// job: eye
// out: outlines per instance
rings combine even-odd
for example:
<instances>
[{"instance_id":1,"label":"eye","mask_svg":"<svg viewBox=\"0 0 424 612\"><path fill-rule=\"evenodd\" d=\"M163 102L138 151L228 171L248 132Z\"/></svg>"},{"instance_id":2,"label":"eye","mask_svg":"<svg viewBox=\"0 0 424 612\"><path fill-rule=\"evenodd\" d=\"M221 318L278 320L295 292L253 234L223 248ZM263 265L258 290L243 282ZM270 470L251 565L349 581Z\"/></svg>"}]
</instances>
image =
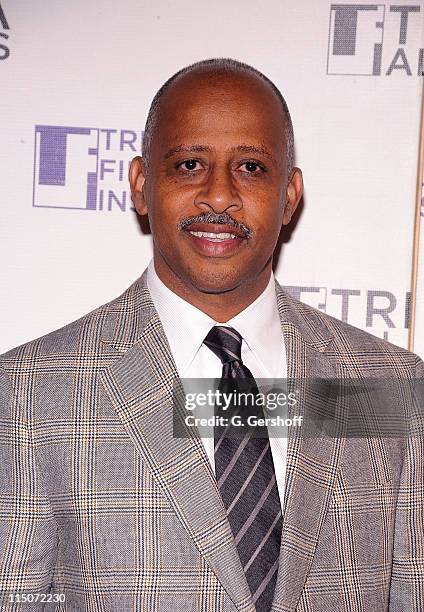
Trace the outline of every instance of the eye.
<instances>
[{"instance_id":1,"label":"eye","mask_svg":"<svg viewBox=\"0 0 424 612\"><path fill-rule=\"evenodd\" d=\"M248 161L244 162L240 165L240 169L244 168L246 169L241 171L244 172L252 174L258 174L262 172L265 172L265 168L262 165L255 161L251 160Z\"/></svg>"},{"instance_id":2,"label":"eye","mask_svg":"<svg viewBox=\"0 0 424 612\"><path fill-rule=\"evenodd\" d=\"M192 171L200 169L200 164L197 160L193 159L189 159L182 162L180 162L177 166L178 168L184 171ZM199 166L196 165L199 164Z\"/></svg>"}]
</instances>

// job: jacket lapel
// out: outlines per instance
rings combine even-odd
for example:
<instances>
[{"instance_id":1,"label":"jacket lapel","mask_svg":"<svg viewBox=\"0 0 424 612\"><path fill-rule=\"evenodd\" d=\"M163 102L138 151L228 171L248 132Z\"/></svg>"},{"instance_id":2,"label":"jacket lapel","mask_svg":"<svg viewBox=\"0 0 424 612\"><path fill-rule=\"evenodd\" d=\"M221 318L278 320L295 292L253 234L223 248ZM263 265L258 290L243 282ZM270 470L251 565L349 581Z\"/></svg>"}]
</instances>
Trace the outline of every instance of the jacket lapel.
<instances>
[{"instance_id":1,"label":"jacket lapel","mask_svg":"<svg viewBox=\"0 0 424 612\"><path fill-rule=\"evenodd\" d=\"M163 329L148 292L145 272L122 296L113 302L105 319L103 341L121 353L100 377L111 401L125 428L162 491L169 501L185 529L219 580L238 610L245 612L254 612L249 589L240 561L222 501L201 439L193 435L183 438L174 437L173 428L173 402L182 391L176 368ZM285 493L283 507L283 526L279 569L273 607L274 612L295 611L310 568L335 481L343 436L319 437L311 435L302 436L301 430L291 429L288 441ZM306 405L302 393L305 389L302 380L315 378L334 379L343 377L343 372L333 358L330 349L332 336L317 317L296 300L292 300L276 282L277 300L287 354L288 378L298 381L300 397L295 414L305 414ZM342 417L344 405L337 408Z\"/></svg>"},{"instance_id":2,"label":"jacket lapel","mask_svg":"<svg viewBox=\"0 0 424 612\"><path fill-rule=\"evenodd\" d=\"M320 530L328 508L337 472L338 461L343 443L343 426L339 425L338 435L327 435L322 431L322 422L319 406L316 419L310 409L309 392L312 379L325 379L326 381L343 378L343 370L332 357L331 347L332 337L328 330L314 313L286 295L277 283L277 300L287 355L287 375L296 389L299 400L292 414L302 414L304 418L301 428L290 428L289 433L287 455L286 482L283 509L283 521L279 569L272 610L288 612L295 610L308 575L318 541ZM344 421L345 407L342 400L336 398L325 389L319 399L323 413L330 416L330 426Z\"/></svg>"},{"instance_id":3,"label":"jacket lapel","mask_svg":"<svg viewBox=\"0 0 424 612\"><path fill-rule=\"evenodd\" d=\"M123 354L101 374L102 382L115 409L128 433L162 491L172 506L183 526L219 580L238 610L245 612L254 612L249 589L240 561L222 501L201 439L193 435L183 438L174 437L173 428L173 406L175 397L181 397L182 388L163 329L148 292L145 274L124 294L111 311L105 326L104 342L112 345Z\"/></svg>"}]
</instances>

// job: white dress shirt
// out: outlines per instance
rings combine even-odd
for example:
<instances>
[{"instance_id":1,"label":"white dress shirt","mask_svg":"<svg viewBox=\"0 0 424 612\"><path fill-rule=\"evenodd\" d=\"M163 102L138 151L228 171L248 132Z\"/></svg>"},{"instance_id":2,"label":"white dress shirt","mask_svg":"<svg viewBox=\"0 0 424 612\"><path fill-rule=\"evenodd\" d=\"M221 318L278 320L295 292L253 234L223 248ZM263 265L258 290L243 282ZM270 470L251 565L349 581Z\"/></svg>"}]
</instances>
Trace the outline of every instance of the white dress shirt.
<instances>
[{"instance_id":1,"label":"white dress shirt","mask_svg":"<svg viewBox=\"0 0 424 612\"><path fill-rule=\"evenodd\" d=\"M250 369L255 379L283 379L287 377L286 353L276 299L274 276L271 272L269 283L260 296L244 310L225 323L218 323L206 314L171 291L159 278L155 270L152 259L147 270L147 285L170 346L177 369L180 378L198 378L220 379L222 371L221 360L203 342L209 331L216 325L223 325L232 327L240 333L243 339L241 351L242 362ZM270 443L280 500L283 506L286 463L287 437L270 437ZM215 470L214 459L214 438L202 437L206 452L213 470Z\"/></svg>"}]
</instances>

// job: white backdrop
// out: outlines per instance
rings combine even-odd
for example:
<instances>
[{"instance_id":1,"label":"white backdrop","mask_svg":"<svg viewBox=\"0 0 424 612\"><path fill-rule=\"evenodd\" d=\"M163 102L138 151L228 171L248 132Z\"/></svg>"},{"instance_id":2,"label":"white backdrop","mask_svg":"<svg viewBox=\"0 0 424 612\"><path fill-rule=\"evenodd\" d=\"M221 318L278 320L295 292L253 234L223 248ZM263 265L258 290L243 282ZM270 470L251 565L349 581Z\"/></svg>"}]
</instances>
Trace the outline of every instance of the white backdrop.
<instances>
[{"instance_id":1,"label":"white backdrop","mask_svg":"<svg viewBox=\"0 0 424 612\"><path fill-rule=\"evenodd\" d=\"M417 277L416 320L414 328L415 339L414 340L414 351L420 355L424 355L424 220L424 177L422 177L421 182L422 191L419 214L418 229L420 237L418 241L418 256ZM422 134L424 135L424 126L423 124ZM424 143L422 143L423 151L424 154Z\"/></svg>"},{"instance_id":2,"label":"white backdrop","mask_svg":"<svg viewBox=\"0 0 424 612\"><path fill-rule=\"evenodd\" d=\"M410 288L411 262L423 58L424 2L397 0L373 5L360 3L332 4L326 0L243 0L185 3L168 1L112 0L0 0L1 146L0 172L2 199L0 231L2 306L0 352L57 328L118 295L143 271L151 256L151 237L142 235L130 204L126 178L129 159L140 151L141 134L152 96L165 80L184 65L210 57L231 57L252 64L271 78L282 91L290 107L295 130L297 163L303 170L306 190L303 209L289 241L283 246L276 274L281 283L305 302L402 346L407 346L407 293ZM424 352L423 311L417 313L420 336L415 340Z\"/></svg>"}]
</instances>

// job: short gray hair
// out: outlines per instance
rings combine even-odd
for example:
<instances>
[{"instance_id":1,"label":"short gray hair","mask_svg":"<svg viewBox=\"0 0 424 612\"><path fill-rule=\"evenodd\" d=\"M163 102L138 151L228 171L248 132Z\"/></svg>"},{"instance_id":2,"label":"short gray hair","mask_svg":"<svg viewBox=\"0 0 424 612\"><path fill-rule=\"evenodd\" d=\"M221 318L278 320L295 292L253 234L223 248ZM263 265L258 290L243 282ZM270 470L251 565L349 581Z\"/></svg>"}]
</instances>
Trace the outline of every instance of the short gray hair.
<instances>
[{"instance_id":1,"label":"short gray hair","mask_svg":"<svg viewBox=\"0 0 424 612\"><path fill-rule=\"evenodd\" d=\"M166 90L180 77L192 72L210 69L217 72L249 73L254 75L269 85L277 97L281 105L286 122L285 130L286 134L286 144L287 164L288 174L294 166L294 137L292 121L286 101L277 87L271 80L258 70L247 64L230 58L215 58L197 62L181 69L167 80L161 87L155 95L151 104L146 122L142 145L142 155L147 169L149 165L152 142L158 121L161 99Z\"/></svg>"}]
</instances>

